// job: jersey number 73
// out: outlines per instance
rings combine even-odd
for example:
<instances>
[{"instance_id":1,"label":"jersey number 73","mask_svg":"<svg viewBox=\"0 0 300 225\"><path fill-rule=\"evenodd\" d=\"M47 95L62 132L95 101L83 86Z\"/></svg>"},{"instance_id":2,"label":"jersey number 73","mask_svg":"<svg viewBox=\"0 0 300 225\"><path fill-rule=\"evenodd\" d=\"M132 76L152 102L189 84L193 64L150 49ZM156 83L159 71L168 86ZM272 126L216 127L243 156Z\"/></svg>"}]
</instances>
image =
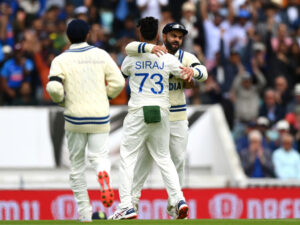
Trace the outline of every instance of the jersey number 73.
<instances>
[{"instance_id":1,"label":"jersey number 73","mask_svg":"<svg viewBox=\"0 0 300 225\"><path fill-rule=\"evenodd\" d=\"M164 88L164 86L162 82L163 81L163 77L162 75L158 73L155 73L151 75L149 79L155 79L153 78L157 77L160 79L154 83L160 87L160 89L161 90L157 91L153 88L151 88L152 93L157 94L161 94L163 92ZM143 87L146 80L149 76L151 74L147 73L135 73L135 76L142 76L143 78L140 84L139 91L140 94L143 90Z\"/></svg>"}]
</instances>

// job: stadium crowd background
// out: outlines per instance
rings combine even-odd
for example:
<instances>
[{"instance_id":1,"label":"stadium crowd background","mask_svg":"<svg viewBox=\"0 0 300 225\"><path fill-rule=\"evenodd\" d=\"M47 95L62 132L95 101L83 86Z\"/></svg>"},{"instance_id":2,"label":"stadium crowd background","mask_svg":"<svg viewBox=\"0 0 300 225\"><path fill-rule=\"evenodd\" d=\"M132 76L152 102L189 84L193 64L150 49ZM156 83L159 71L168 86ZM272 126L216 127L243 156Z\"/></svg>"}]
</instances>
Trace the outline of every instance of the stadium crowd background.
<instances>
[{"instance_id":1,"label":"stadium crowd background","mask_svg":"<svg viewBox=\"0 0 300 225\"><path fill-rule=\"evenodd\" d=\"M74 18L79 18L88 22L91 27L89 43L109 52L116 62L120 66L126 55L124 48L127 43L137 39L136 21L141 17L154 16L160 20L160 30L169 22L177 21L185 25L189 32L185 38L183 50L194 53L210 72L207 81L190 89L185 90L188 104L194 105L219 103L223 107L228 124L232 132L244 170L249 177L261 177L300 178L300 12L300 1L296 0L175 0L34 0L0 0L0 105L53 105L45 89L48 79L49 68L53 58L69 47L69 43L65 34L67 24ZM111 101L111 104L127 104L129 92L128 84L119 97Z\"/></svg>"}]
</instances>

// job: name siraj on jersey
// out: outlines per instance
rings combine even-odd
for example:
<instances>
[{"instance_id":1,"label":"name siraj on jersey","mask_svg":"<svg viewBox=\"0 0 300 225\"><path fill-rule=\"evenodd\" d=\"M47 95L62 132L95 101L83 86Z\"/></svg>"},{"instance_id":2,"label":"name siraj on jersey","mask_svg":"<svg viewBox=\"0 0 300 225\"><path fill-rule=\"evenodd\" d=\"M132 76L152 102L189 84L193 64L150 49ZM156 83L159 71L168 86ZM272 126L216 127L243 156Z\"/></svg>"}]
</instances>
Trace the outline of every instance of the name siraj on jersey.
<instances>
[{"instance_id":1,"label":"name siraj on jersey","mask_svg":"<svg viewBox=\"0 0 300 225\"><path fill-rule=\"evenodd\" d=\"M156 69L154 68L161 70L165 69L164 68L164 63L163 61L161 65L158 65L160 64L156 61L136 61L136 67L134 68L139 69Z\"/></svg>"}]
</instances>

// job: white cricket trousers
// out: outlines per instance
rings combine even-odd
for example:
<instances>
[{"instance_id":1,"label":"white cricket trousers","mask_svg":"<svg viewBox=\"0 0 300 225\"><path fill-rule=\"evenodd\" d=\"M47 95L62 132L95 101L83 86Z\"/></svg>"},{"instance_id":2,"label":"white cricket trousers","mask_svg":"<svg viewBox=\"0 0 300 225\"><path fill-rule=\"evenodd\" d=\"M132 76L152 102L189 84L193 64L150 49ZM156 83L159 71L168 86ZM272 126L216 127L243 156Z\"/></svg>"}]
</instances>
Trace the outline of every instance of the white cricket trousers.
<instances>
[{"instance_id":1,"label":"white cricket trousers","mask_svg":"<svg viewBox=\"0 0 300 225\"><path fill-rule=\"evenodd\" d=\"M124 120L123 129L124 129L120 152L121 159L120 160L120 180L119 193L121 201L119 207L120 208L132 207L132 185L134 170L139 152L143 152L148 151L151 156L157 164L159 168L171 202L175 205L179 200L184 199L181 189L176 169L171 159L169 149L169 128L168 111L161 109L161 122L157 123L147 124L144 122L143 109L141 108L133 112L129 112ZM145 170L142 166L140 169ZM148 172L148 167L145 168Z\"/></svg>"},{"instance_id":2,"label":"white cricket trousers","mask_svg":"<svg viewBox=\"0 0 300 225\"><path fill-rule=\"evenodd\" d=\"M92 214L92 207L90 203L88 194L87 190L87 186L84 173L86 168L85 157L85 150L87 145L87 158L92 167L95 171L95 179L97 179L98 172L106 170L109 175L110 173L111 164L110 162L108 152L108 141L109 133L95 133L97 134L79 133L66 131L66 136L68 141L69 157L71 165L70 180L70 184L74 194L75 199L77 203L79 216L83 217L91 218Z\"/></svg>"},{"instance_id":3,"label":"white cricket trousers","mask_svg":"<svg viewBox=\"0 0 300 225\"><path fill-rule=\"evenodd\" d=\"M170 121L170 136L169 147L172 160L176 168L181 186L183 185L184 173L186 152L188 139L188 120L183 120L179 121ZM141 191L146 180L152 168L153 160L151 156L148 151L143 151L139 153L135 169L134 170L134 176L132 188L133 203L138 204L141 195ZM171 204L170 200L168 204Z\"/></svg>"}]
</instances>

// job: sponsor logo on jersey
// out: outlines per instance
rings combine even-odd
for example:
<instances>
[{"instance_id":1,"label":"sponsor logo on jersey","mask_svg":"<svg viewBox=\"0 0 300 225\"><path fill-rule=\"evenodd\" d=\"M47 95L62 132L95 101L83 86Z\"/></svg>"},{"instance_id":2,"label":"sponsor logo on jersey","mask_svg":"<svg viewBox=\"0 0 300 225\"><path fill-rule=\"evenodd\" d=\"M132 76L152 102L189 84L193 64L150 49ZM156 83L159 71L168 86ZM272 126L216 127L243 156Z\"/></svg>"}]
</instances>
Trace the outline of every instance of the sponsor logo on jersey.
<instances>
[{"instance_id":1,"label":"sponsor logo on jersey","mask_svg":"<svg viewBox=\"0 0 300 225\"><path fill-rule=\"evenodd\" d=\"M177 82L173 83L169 83L169 91L173 91L177 90L182 89L182 86L180 82Z\"/></svg>"}]
</instances>

